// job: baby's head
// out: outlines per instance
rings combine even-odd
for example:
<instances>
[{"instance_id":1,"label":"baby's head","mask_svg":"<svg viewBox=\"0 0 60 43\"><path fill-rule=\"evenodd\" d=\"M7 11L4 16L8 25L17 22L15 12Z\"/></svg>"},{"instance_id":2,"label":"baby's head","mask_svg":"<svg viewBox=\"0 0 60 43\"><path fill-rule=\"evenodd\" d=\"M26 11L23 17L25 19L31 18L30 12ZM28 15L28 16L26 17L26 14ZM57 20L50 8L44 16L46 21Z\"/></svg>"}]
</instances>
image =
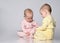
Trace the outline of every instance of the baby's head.
<instances>
[{"instance_id":1,"label":"baby's head","mask_svg":"<svg viewBox=\"0 0 60 43\"><path fill-rule=\"evenodd\" d=\"M27 22L32 22L33 20L33 11L30 9L28 8L24 10L24 16Z\"/></svg>"},{"instance_id":2,"label":"baby's head","mask_svg":"<svg viewBox=\"0 0 60 43\"><path fill-rule=\"evenodd\" d=\"M47 16L49 14L51 14L52 10L50 5L49 4L45 4L41 6L43 7L40 8L40 12L43 18Z\"/></svg>"}]
</instances>

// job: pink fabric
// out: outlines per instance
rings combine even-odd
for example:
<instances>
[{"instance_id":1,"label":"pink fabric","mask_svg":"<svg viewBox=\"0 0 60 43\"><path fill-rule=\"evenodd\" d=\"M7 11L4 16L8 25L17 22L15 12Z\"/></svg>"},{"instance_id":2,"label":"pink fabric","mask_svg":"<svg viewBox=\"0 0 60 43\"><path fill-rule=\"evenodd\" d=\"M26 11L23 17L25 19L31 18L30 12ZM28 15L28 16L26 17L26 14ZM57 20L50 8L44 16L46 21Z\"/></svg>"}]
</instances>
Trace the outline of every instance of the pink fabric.
<instances>
[{"instance_id":1,"label":"pink fabric","mask_svg":"<svg viewBox=\"0 0 60 43\"><path fill-rule=\"evenodd\" d=\"M34 21L30 23L25 20L23 20L21 25L23 32L18 32L19 37L20 36L24 36L25 34L25 33L29 32L31 35L34 34L35 30L38 26L36 22Z\"/></svg>"}]
</instances>

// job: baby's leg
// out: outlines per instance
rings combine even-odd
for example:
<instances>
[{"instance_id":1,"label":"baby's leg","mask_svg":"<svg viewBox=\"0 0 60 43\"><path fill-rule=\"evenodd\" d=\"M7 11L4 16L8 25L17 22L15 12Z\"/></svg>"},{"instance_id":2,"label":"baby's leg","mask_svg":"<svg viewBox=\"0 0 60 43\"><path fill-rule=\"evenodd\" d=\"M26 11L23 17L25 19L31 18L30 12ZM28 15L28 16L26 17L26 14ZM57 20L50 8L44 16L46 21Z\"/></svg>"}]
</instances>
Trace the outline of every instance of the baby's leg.
<instances>
[{"instance_id":1,"label":"baby's leg","mask_svg":"<svg viewBox=\"0 0 60 43\"><path fill-rule=\"evenodd\" d=\"M18 36L20 37L24 37L25 35L25 33L23 32L17 32Z\"/></svg>"}]
</instances>

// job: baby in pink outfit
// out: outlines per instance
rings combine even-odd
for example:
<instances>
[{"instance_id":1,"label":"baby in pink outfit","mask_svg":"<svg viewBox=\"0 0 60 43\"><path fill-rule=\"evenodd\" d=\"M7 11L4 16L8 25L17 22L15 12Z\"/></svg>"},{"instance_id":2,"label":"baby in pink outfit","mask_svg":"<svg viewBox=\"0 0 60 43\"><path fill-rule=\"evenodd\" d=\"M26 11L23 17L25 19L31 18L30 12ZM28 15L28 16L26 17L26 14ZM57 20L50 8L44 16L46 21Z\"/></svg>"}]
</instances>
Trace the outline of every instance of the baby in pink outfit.
<instances>
[{"instance_id":1,"label":"baby in pink outfit","mask_svg":"<svg viewBox=\"0 0 60 43\"><path fill-rule=\"evenodd\" d=\"M18 35L21 37L26 37L24 36L28 37L32 37L32 39L36 28L38 27L37 23L33 20L33 11L30 9L25 9L24 12L24 19L21 24L23 25L21 25L22 29L22 32L18 32Z\"/></svg>"}]
</instances>

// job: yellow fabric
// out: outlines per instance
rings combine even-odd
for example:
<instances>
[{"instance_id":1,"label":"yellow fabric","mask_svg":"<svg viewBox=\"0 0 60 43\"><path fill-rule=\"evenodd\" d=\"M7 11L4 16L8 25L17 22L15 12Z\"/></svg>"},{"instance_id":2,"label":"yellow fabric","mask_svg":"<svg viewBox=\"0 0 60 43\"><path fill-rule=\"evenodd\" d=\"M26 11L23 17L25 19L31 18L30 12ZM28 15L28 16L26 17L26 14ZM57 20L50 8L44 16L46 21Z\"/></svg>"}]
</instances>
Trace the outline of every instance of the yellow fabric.
<instances>
[{"instance_id":1,"label":"yellow fabric","mask_svg":"<svg viewBox=\"0 0 60 43\"><path fill-rule=\"evenodd\" d=\"M43 26L41 26L37 28L36 27L36 31L34 35L34 38L38 40L46 40L54 38L53 37L53 31L55 26L55 22L51 15L46 16L43 20L42 25Z\"/></svg>"},{"instance_id":2,"label":"yellow fabric","mask_svg":"<svg viewBox=\"0 0 60 43\"><path fill-rule=\"evenodd\" d=\"M34 40L34 43L53 43L53 40L46 40L42 41L38 40Z\"/></svg>"}]
</instances>

